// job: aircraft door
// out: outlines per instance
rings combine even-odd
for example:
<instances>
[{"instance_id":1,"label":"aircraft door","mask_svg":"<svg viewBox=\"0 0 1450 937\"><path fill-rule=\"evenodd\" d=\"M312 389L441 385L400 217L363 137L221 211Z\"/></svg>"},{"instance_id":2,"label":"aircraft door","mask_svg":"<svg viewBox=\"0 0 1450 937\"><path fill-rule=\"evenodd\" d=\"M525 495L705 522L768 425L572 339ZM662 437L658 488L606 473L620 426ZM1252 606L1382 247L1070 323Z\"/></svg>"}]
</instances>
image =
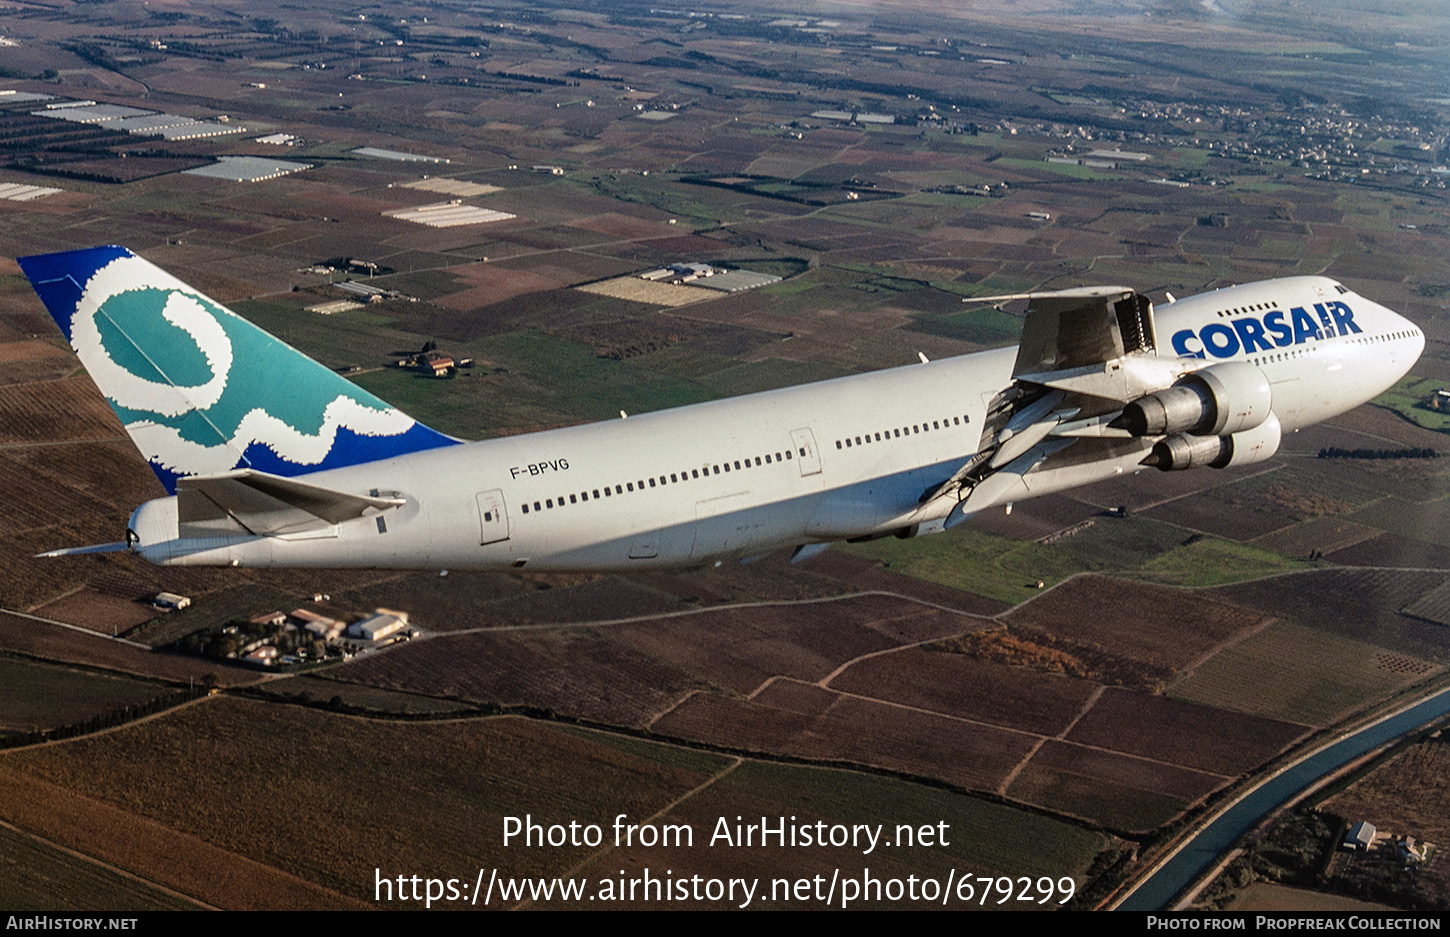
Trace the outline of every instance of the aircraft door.
<instances>
[{"instance_id":1,"label":"aircraft door","mask_svg":"<svg viewBox=\"0 0 1450 937\"><path fill-rule=\"evenodd\" d=\"M801 476L807 476L818 474L822 471L822 467L819 454L815 444L813 433L809 428L800 428L791 431L792 442L796 450L794 454L798 460Z\"/></svg>"},{"instance_id":2,"label":"aircraft door","mask_svg":"<svg viewBox=\"0 0 1450 937\"><path fill-rule=\"evenodd\" d=\"M496 489L476 493L481 528L479 544L483 545L508 539L510 535L504 499L501 491Z\"/></svg>"}]
</instances>

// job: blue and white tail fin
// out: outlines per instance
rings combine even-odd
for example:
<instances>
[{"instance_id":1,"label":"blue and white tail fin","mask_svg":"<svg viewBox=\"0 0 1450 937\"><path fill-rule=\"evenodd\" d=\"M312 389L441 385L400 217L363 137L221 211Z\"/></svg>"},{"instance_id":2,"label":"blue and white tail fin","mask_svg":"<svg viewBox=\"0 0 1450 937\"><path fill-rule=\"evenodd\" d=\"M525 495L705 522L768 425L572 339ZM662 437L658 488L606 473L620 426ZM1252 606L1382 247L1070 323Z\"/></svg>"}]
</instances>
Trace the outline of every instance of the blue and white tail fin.
<instances>
[{"instance_id":1,"label":"blue and white tail fin","mask_svg":"<svg viewBox=\"0 0 1450 937\"><path fill-rule=\"evenodd\" d=\"M265 332L125 248L108 246L18 259L22 269L88 371L168 491L174 493L178 478L249 468L287 477L393 457L458 442L416 421Z\"/></svg>"}]
</instances>

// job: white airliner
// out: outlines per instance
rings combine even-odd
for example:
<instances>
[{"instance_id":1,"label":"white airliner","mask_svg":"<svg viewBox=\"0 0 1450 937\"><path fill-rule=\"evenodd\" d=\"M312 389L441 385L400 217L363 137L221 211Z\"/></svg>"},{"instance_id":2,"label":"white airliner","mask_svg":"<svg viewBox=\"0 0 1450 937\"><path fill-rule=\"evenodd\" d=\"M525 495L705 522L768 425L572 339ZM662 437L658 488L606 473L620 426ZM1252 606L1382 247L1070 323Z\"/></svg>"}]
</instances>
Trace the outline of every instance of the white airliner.
<instances>
[{"instance_id":1,"label":"white airliner","mask_svg":"<svg viewBox=\"0 0 1450 937\"><path fill-rule=\"evenodd\" d=\"M1117 286L1031 294L1020 346L936 361L564 429L465 443L430 430L123 248L99 247L19 260L32 284L171 495L136 508L124 542L54 551L53 555L128 549L157 564L458 569L618 570L694 566L752 559L786 547L805 560L837 541L936 533L986 509L1140 470L1240 465L1271 458L1284 434L1344 412L1385 391L1418 360L1425 337L1411 322L1326 277L1295 277L1230 287L1154 308L1143 295Z\"/></svg>"}]
</instances>

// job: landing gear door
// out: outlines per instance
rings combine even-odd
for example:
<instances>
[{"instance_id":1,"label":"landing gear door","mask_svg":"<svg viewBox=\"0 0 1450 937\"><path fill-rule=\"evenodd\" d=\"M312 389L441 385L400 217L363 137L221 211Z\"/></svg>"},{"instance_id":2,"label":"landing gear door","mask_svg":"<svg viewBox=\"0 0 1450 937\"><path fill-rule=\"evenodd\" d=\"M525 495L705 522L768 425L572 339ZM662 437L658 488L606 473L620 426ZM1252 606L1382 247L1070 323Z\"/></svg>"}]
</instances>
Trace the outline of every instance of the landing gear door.
<instances>
[{"instance_id":1,"label":"landing gear door","mask_svg":"<svg viewBox=\"0 0 1450 937\"><path fill-rule=\"evenodd\" d=\"M801 476L808 476L821 473L822 468L819 454L817 450L812 431L808 428L799 428L790 432L795 450L794 454L798 460Z\"/></svg>"},{"instance_id":2,"label":"landing gear door","mask_svg":"<svg viewBox=\"0 0 1450 937\"><path fill-rule=\"evenodd\" d=\"M476 497L481 528L480 545L501 541L509 538L509 529L504 500L500 490L490 490L477 493Z\"/></svg>"}]
</instances>

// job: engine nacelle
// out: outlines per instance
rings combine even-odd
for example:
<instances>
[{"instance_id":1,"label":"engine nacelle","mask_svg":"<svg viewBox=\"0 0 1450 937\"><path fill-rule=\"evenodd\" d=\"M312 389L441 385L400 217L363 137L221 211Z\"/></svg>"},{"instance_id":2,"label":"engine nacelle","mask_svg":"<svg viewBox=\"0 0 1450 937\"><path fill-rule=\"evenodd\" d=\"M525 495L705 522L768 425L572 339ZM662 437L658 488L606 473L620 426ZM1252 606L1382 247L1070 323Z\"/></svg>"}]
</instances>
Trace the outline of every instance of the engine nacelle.
<instances>
[{"instance_id":1,"label":"engine nacelle","mask_svg":"<svg viewBox=\"0 0 1450 937\"><path fill-rule=\"evenodd\" d=\"M1264 423L1272 412L1272 390L1267 378L1256 366L1243 362L1227 362L1201 369L1183 377L1177 384L1129 403L1113 425L1139 436L1153 436L1183 433L1201 437L1217 437L1252 429Z\"/></svg>"},{"instance_id":2,"label":"engine nacelle","mask_svg":"<svg viewBox=\"0 0 1450 937\"><path fill-rule=\"evenodd\" d=\"M1277 452L1282 436L1280 421L1272 414L1255 428L1224 436L1200 436L1185 434L1176 434L1156 443L1142 464L1154 466L1163 471L1181 470L1206 465L1216 468L1224 468L1261 462L1271 457Z\"/></svg>"}]
</instances>

